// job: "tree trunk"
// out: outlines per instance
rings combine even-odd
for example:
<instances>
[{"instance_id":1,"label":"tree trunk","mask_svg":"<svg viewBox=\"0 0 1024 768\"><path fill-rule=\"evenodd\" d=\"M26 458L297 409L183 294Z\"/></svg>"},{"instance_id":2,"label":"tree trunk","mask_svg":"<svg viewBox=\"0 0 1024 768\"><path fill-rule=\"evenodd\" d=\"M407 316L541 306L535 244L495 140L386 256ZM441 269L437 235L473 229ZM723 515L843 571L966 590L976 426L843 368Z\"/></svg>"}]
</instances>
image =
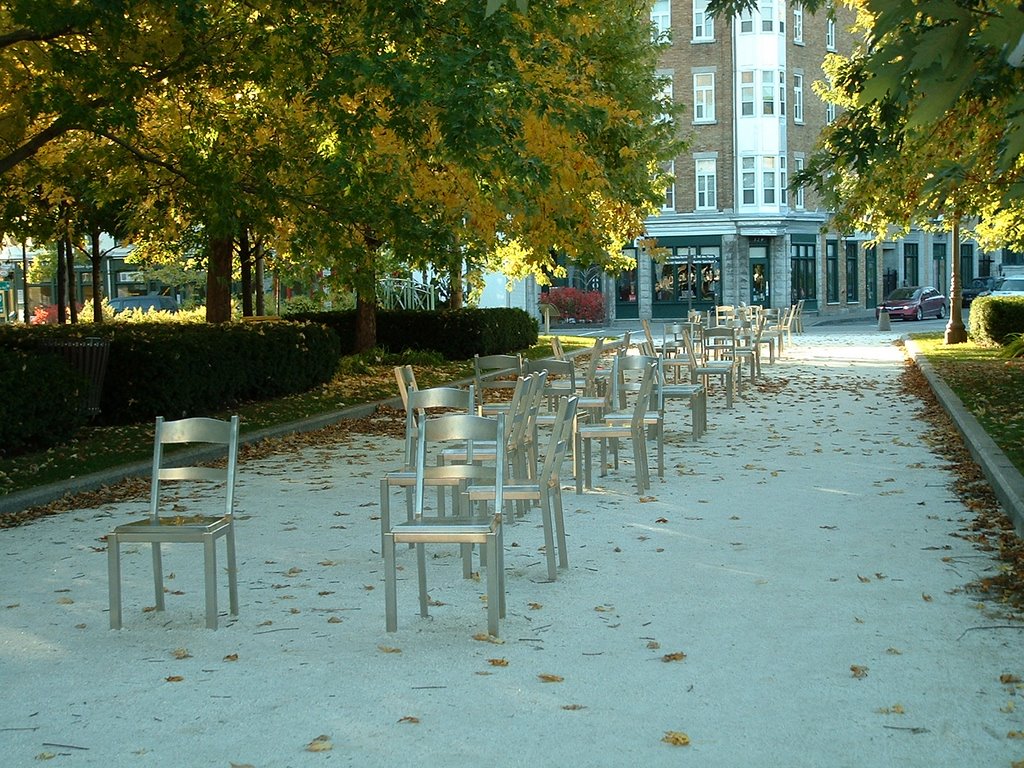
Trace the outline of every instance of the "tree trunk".
<instances>
[{"instance_id":1,"label":"tree trunk","mask_svg":"<svg viewBox=\"0 0 1024 768\"><path fill-rule=\"evenodd\" d=\"M242 300L242 316L247 317L253 316L253 288L252 249L247 226L243 224L239 231L239 253Z\"/></svg>"},{"instance_id":2,"label":"tree trunk","mask_svg":"<svg viewBox=\"0 0 1024 768\"><path fill-rule=\"evenodd\" d=\"M74 262L74 249L69 237L65 234L65 252L67 271L68 316L72 324L78 323L77 308L77 282L75 277Z\"/></svg>"},{"instance_id":3,"label":"tree trunk","mask_svg":"<svg viewBox=\"0 0 1024 768\"><path fill-rule=\"evenodd\" d=\"M377 307L375 290L369 291L369 298L364 297L364 289L357 289L356 304L356 329L355 352L366 352L371 350L376 346L377 336L376 328L377 312Z\"/></svg>"},{"instance_id":4,"label":"tree trunk","mask_svg":"<svg viewBox=\"0 0 1024 768\"><path fill-rule=\"evenodd\" d=\"M451 257L449 272L450 291L449 298L450 309L457 310L463 308L464 302L464 291L461 254L456 251Z\"/></svg>"},{"instance_id":5,"label":"tree trunk","mask_svg":"<svg viewBox=\"0 0 1024 768\"><path fill-rule=\"evenodd\" d=\"M57 306L57 323L61 325L65 324L67 319L66 309L67 285L67 276L65 250L65 239L61 236L59 236L56 243L56 270L57 292L56 302Z\"/></svg>"},{"instance_id":6,"label":"tree trunk","mask_svg":"<svg viewBox=\"0 0 1024 768\"><path fill-rule=\"evenodd\" d=\"M262 242L258 240L255 244L254 253L254 262L255 272L254 276L255 298L255 311L257 315L262 316L266 315L264 288L264 252Z\"/></svg>"},{"instance_id":7,"label":"tree trunk","mask_svg":"<svg viewBox=\"0 0 1024 768\"><path fill-rule=\"evenodd\" d=\"M210 236L207 273L206 323L220 323L229 322L231 318L231 290L233 237L229 236Z\"/></svg>"},{"instance_id":8,"label":"tree trunk","mask_svg":"<svg viewBox=\"0 0 1024 768\"><path fill-rule=\"evenodd\" d=\"M91 252L90 257L92 277L93 319L94 323L102 323L103 319L102 306L103 301L102 282L101 277L102 255L100 243L100 231L94 227L90 234L90 241Z\"/></svg>"}]
</instances>

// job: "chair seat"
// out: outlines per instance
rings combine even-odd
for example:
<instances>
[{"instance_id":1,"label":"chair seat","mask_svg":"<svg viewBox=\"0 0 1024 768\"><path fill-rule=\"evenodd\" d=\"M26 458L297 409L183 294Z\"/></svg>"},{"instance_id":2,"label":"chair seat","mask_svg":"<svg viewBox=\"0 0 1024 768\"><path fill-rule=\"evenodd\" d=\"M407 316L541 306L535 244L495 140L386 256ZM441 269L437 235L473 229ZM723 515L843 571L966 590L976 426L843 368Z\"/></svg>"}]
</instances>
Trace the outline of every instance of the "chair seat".
<instances>
[{"instance_id":1,"label":"chair seat","mask_svg":"<svg viewBox=\"0 0 1024 768\"><path fill-rule=\"evenodd\" d=\"M446 517L424 517L393 525L390 532L396 542L407 543L485 543L489 537L493 536L500 524L501 514L493 514L482 517L478 516L458 518Z\"/></svg>"},{"instance_id":2,"label":"chair seat","mask_svg":"<svg viewBox=\"0 0 1024 768\"><path fill-rule=\"evenodd\" d=\"M207 536L215 535L231 526L232 522L227 516L190 516L183 518L160 518L156 524L149 517L114 527L113 533L123 541L150 541L157 534L162 542L196 542Z\"/></svg>"}]
</instances>

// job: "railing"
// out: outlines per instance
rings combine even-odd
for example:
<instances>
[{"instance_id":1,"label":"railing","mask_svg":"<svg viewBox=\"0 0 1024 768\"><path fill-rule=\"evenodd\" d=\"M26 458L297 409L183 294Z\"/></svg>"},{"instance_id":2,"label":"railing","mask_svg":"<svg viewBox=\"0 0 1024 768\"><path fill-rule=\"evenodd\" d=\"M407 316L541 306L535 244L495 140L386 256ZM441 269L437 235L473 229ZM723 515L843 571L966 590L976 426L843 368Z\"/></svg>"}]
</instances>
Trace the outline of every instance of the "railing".
<instances>
[{"instance_id":1,"label":"railing","mask_svg":"<svg viewBox=\"0 0 1024 768\"><path fill-rule=\"evenodd\" d=\"M378 306L384 309L418 309L433 310L436 306L436 291L432 286L406 278L385 278L377 283L377 294Z\"/></svg>"}]
</instances>

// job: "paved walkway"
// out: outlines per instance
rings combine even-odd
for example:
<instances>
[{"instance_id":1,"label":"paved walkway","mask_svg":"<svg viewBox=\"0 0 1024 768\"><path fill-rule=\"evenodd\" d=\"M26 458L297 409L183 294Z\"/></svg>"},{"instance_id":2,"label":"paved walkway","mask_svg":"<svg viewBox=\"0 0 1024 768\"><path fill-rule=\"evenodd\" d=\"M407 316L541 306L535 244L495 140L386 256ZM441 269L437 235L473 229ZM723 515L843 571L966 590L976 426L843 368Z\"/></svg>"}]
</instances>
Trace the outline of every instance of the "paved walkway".
<instances>
[{"instance_id":1,"label":"paved walkway","mask_svg":"<svg viewBox=\"0 0 1024 768\"><path fill-rule=\"evenodd\" d=\"M31 766L49 755L57 766L389 766L399 761L428 765L794 767L1008 766L1024 757L1024 711L1015 680L1024 677L1018 630L1003 629L999 611L963 590L966 584L998 568L990 554L977 551L959 535L973 516L948 488L953 476L926 445L919 401L900 392L898 334L864 326L813 327L731 412L712 396L709 434L694 444L682 419L669 428L666 479L638 502L628 463L585 496L565 492L571 568L547 584L536 512L506 533L509 608L500 645L473 638L487 627L480 583L462 581L456 552L441 548L429 564L435 606L428 621L417 616L413 553L402 551L399 632L385 633L376 481L400 459L400 443L393 437L338 434L320 444L243 464L239 491L240 615L215 632L204 629L199 552L187 546L164 555L171 590L166 613L145 612L151 588L147 550L125 548L125 630L107 630L105 533L115 524L144 513L144 501L80 510L0 533L4 565L0 602L0 737L6 766ZM687 734L689 747L664 742L668 733Z\"/></svg>"}]
</instances>

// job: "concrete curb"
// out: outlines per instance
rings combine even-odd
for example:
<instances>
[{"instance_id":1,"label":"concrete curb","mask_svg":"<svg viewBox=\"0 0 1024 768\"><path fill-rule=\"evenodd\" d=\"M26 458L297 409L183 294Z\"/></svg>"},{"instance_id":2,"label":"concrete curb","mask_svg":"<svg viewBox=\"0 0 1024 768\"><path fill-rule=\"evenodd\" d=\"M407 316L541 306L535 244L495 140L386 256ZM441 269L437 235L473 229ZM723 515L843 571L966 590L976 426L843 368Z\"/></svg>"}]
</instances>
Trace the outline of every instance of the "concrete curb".
<instances>
[{"instance_id":1,"label":"concrete curb","mask_svg":"<svg viewBox=\"0 0 1024 768\"><path fill-rule=\"evenodd\" d=\"M942 406L951 417L962 436L972 456L982 469L1005 512L1019 535L1024 536L1024 478L950 388L940 377L912 339L904 336L904 343L911 357L922 372Z\"/></svg>"}]
</instances>

